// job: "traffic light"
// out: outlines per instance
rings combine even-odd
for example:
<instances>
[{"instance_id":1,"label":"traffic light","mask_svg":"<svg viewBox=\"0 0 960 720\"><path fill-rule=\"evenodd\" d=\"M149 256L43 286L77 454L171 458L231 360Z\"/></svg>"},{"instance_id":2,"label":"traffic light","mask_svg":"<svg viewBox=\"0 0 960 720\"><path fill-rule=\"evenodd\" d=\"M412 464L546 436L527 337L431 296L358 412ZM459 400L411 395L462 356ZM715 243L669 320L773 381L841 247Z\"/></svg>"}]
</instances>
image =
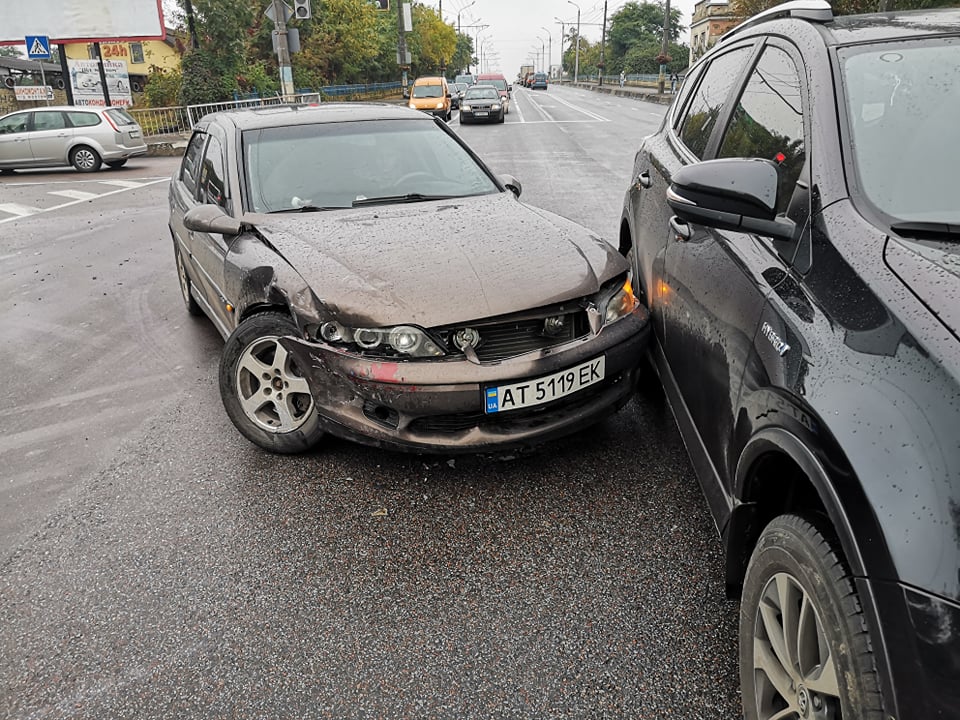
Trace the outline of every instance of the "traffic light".
<instances>
[{"instance_id":1,"label":"traffic light","mask_svg":"<svg viewBox=\"0 0 960 720\"><path fill-rule=\"evenodd\" d=\"M389 10L389 0L370 0L376 6L377 10L384 11Z\"/></svg>"},{"instance_id":2,"label":"traffic light","mask_svg":"<svg viewBox=\"0 0 960 720\"><path fill-rule=\"evenodd\" d=\"M293 13L295 19L300 20L310 19L312 17L310 0L293 0L294 8Z\"/></svg>"}]
</instances>

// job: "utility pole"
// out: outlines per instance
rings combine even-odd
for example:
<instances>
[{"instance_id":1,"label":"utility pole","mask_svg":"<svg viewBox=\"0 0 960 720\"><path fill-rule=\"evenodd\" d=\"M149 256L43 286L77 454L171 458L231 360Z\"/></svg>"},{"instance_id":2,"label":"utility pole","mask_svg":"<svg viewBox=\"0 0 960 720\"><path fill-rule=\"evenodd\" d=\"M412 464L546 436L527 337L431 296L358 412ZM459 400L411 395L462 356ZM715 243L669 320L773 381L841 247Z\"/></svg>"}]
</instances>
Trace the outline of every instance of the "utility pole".
<instances>
[{"instance_id":1,"label":"utility pole","mask_svg":"<svg viewBox=\"0 0 960 720\"><path fill-rule=\"evenodd\" d=\"M561 61L560 66L560 72L559 81L562 85L564 72L564 53L563 46L565 38L565 21L561 20L555 16L555 21L561 25L560 52L560 57Z\"/></svg>"},{"instance_id":2,"label":"utility pole","mask_svg":"<svg viewBox=\"0 0 960 720\"><path fill-rule=\"evenodd\" d=\"M574 82L577 83L579 79L579 66L580 44L580 23L581 11L579 5L571 0L568 0L568 4L573 4L577 9L577 36L575 56L575 73Z\"/></svg>"},{"instance_id":3,"label":"utility pole","mask_svg":"<svg viewBox=\"0 0 960 720\"><path fill-rule=\"evenodd\" d=\"M662 39L661 48L661 56L666 57L668 48L668 44L670 21L670 0L665 0L665 12ZM665 63L661 63L659 69L658 90L661 96L665 90L665 73L666 67Z\"/></svg>"},{"instance_id":4,"label":"utility pole","mask_svg":"<svg viewBox=\"0 0 960 720\"><path fill-rule=\"evenodd\" d=\"M551 74L552 54L552 35L549 30L549 29L544 26L541 27L547 32L548 36L548 49L547 56L546 71L549 78Z\"/></svg>"},{"instance_id":5,"label":"utility pole","mask_svg":"<svg viewBox=\"0 0 960 720\"><path fill-rule=\"evenodd\" d=\"M607 19L607 0L604 1L604 14L601 39L600 58L599 84L602 88L603 82L603 74L605 70L605 43Z\"/></svg>"},{"instance_id":6,"label":"utility pole","mask_svg":"<svg viewBox=\"0 0 960 720\"><path fill-rule=\"evenodd\" d=\"M281 86L281 94L285 99L290 98L294 95L293 78L291 61L288 42L288 35L285 13L287 9L282 0L272 0L277 36L277 52Z\"/></svg>"},{"instance_id":7,"label":"utility pole","mask_svg":"<svg viewBox=\"0 0 960 720\"><path fill-rule=\"evenodd\" d=\"M194 13L191 0L185 0L185 9L191 43L191 48L195 50L199 49L199 45L195 25Z\"/></svg>"},{"instance_id":8,"label":"utility pole","mask_svg":"<svg viewBox=\"0 0 960 720\"><path fill-rule=\"evenodd\" d=\"M406 62L407 49L406 44L406 33L404 24L403 5L403 0L396 0L398 20L398 64L400 65L402 72L401 82L402 96L406 98L408 91L408 66Z\"/></svg>"}]
</instances>

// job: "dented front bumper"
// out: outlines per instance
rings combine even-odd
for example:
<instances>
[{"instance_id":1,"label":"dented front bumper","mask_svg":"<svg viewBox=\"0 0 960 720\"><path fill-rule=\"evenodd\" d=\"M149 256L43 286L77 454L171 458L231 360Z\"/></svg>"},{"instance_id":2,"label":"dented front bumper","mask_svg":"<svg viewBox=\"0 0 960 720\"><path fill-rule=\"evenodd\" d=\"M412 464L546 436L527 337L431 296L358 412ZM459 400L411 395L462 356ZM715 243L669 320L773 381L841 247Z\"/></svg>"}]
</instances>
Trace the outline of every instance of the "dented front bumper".
<instances>
[{"instance_id":1,"label":"dented front bumper","mask_svg":"<svg viewBox=\"0 0 960 720\"><path fill-rule=\"evenodd\" d=\"M648 312L640 306L634 313L593 335L547 349L492 363L475 364L463 358L391 361L366 359L322 343L293 337L281 338L281 343L293 356L309 385L327 433L362 443L417 452L470 452L530 445L574 432L621 408L632 395L650 332ZM604 380L543 405L491 414L485 412L484 388L540 378L603 356L605 368Z\"/></svg>"}]
</instances>

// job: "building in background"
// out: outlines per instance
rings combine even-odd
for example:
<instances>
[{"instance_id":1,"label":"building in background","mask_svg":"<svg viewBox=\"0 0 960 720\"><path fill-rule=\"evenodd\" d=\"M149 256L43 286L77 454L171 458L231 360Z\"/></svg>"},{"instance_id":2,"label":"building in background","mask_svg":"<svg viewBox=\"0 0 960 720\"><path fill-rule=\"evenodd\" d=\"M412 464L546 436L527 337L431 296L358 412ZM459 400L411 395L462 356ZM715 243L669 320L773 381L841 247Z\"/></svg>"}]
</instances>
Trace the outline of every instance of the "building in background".
<instances>
[{"instance_id":1,"label":"building in background","mask_svg":"<svg viewBox=\"0 0 960 720\"><path fill-rule=\"evenodd\" d=\"M727 0L701 0L694 5L690 28L690 46L689 65L691 65L713 46L722 35L741 22L741 18L736 17Z\"/></svg>"},{"instance_id":2,"label":"building in background","mask_svg":"<svg viewBox=\"0 0 960 720\"><path fill-rule=\"evenodd\" d=\"M166 70L175 70L180 68L181 50L178 46L176 38L169 36L164 40L153 40L133 42L119 42L115 43L101 42L101 53L104 60L125 62L133 93L141 91L153 66ZM63 46L68 60L87 60L94 59L96 54L92 44L86 43L70 43Z\"/></svg>"}]
</instances>

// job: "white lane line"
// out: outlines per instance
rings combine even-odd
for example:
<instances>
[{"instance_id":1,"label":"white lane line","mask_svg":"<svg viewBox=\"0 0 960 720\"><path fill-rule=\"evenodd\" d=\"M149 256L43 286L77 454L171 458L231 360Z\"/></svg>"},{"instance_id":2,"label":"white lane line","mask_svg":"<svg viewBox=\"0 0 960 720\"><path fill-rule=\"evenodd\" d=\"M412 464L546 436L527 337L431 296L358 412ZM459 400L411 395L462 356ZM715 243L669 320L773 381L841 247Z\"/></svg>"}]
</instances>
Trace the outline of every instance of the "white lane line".
<instances>
[{"instance_id":1,"label":"white lane line","mask_svg":"<svg viewBox=\"0 0 960 720\"><path fill-rule=\"evenodd\" d=\"M519 123L526 123L519 101L519 95L517 95L517 103L511 102L511 112L515 109L519 117Z\"/></svg>"},{"instance_id":2,"label":"white lane line","mask_svg":"<svg viewBox=\"0 0 960 720\"><path fill-rule=\"evenodd\" d=\"M129 189L134 189L142 186L142 184L138 182L123 180L102 180L98 183L116 186Z\"/></svg>"},{"instance_id":3,"label":"white lane line","mask_svg":"<svg viewBox=\"0 0 960 720\"><path fill-rule=\"evenodd\" d=\"M529 101L539 112L546 120L551 122L555 122L555 119L537 102L531 97L528 97Z\"/></svg>"},{"instance_id":4,"label":"white lane line","mask_svg":"<svg viewBox=\"0 0 960 720\"><path fill-rule=\"evenodd\" d=\"M72 184L81 184L100 183L105 181L97 180L63 180L61 181L43 181L25 182L11 183L13 182L0 183L0 186L11 187L21 187L41 185ZM169 179L169 176L150 176L136 179L142 184L165 179Z\"/></svg>"},{"instance_id":5,"label":"white lane line","mask_svg":"<svg viewBox=\"0 0 960 720\"><path fill-rule=\"evenodd\" d=\"M554 99L566 106L596 120L603 122L608 122L610 121L606 118L597 114L580 107L554 95Z\"/></svg>"},{"instance_id":6,"label":"white lane line","mask_svg":"<svg viewBox=\"0 0 960 720\"><path fill-rule=\"evenodd\" d=\"M112 191L98 195L99 199L136 189L142 188L162 182L168 182L170 178L162 178L149 182L139 183L132 187L125 187ZM64 208L76 205L88 200L74 200L69 202L48 208L42 209L32 209L31 215L47 213ZM0 224L2 224L20 219L19 217L12 217L10 218L0 219ZM4 210L4 205L0 205L0 210Z\"/></svg>"},{"instance_id":7,"label":"white lane line","mask_svg":"<svg viewBox=\"0 0 960 720\"><path fill-rule=\"evenodd\" d=\"M28 206L15 203L5 203L0 205L0 211L14 215L15 218L9 218L7 220L33 215L44 211L40 208Z\"/></svg>"},{"instance_id":8,"label":"white lane line","mask_svg":"<svg viewBox=\"0 0 960 720\"><path fill-rule=\"evenodd\" d=\"M86 192L78 190L71 190L67 190L51 191L47 194L60 196L75 200L90 200L99 197L99 194Z\"/></svg>"}]
</instances>

